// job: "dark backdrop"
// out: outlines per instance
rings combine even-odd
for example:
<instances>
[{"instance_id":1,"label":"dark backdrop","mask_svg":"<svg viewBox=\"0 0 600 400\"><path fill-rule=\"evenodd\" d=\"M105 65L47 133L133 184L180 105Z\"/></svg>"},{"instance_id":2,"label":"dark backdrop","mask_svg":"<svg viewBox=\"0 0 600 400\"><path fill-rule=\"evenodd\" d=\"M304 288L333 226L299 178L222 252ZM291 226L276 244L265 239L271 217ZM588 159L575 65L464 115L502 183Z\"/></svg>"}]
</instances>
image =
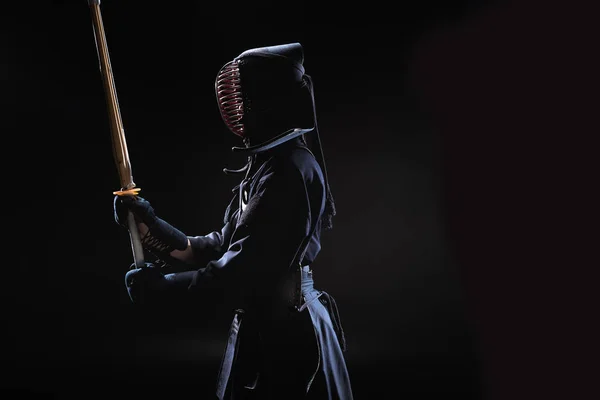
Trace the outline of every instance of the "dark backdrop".
<instances>
[{"instance_id":1,"label":"dark backdrop","mask_svg":"<svg viewBox=\"0 0 600 400\"><path fill-rule=\"evenodd\" d=\"M323 250L314 266L317 284L337 298L349 345L347 360L357 399L515 398L582 398L587 380L580 356L591 356L583 335L592 333L582 307L591 303L593 292L578 281L568 284L592 262L580 258L593 242L574 224L591 221L581 189L591 186L591 158L586 157L593 109L586 96L591 86L593 15L580 7L528 1L517 4L465 0L376 4L275 3L271 4L103 2L101 6L135 181L160 216L192 236L220 228L222 216L236 178L225 176L220 169L242 164L229 150L238 143L221 121L214 97L214 77L222 65L247 48L301 41L305 49L305 66L315 83L317 111L331 183L338 209L334 230L324 236ZM15 4L16 13L3 13L0 39L5 173L5 207L8 263L2 292L3 360L7 368L0 381L9 397L93 398L109 396L203 395L212 391L230 315L219 314L209 303L157 315L139 314L128 301L122 280L132 260L127 234L112 221L112 193L120 184L112 155L106 108L88 7L84 1Z\"/></svg>"}]
</instances>

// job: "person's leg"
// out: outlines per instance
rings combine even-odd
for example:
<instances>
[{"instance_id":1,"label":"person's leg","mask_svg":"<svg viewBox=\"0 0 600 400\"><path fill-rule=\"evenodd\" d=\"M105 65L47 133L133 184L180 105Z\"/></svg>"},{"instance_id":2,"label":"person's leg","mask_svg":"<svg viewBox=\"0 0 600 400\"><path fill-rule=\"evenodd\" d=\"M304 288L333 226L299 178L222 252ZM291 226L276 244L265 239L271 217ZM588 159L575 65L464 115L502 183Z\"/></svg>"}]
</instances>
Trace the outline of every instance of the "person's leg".
<instances>
[{"instance_id":1,"label":"person's leg","mask_svg":"<svg viewBox=\"0 0 600 400\"><path fill-rule=\"evenodd\" d=\"M264 344L263 363L257 389L262 395L261 399L268 399L305 400L307 393L307 388L310 381L319 368L319 349L310 316L307 312L292 312L287 320L277 320L262 328L261 336Z\"/></svg>"},{"instance_id":2,"label":"person's leg","mask_svg":"<svg viewBox=\"0 0 600 400\"><path fill-rule=\"evenodd\" d=\"M325 299L327 304L331 300L330 296L323 296L315 301L310 303L308 307L317 335L318 341L320 348L320 360L321 364L318 375L313 383L315 392L312 395L309 391L309 398L313 399L346 400L352 400L353 396L352 389L346 364L343 352L337 332L328 308L320 300Z\"/></svg>"}]
</instances>

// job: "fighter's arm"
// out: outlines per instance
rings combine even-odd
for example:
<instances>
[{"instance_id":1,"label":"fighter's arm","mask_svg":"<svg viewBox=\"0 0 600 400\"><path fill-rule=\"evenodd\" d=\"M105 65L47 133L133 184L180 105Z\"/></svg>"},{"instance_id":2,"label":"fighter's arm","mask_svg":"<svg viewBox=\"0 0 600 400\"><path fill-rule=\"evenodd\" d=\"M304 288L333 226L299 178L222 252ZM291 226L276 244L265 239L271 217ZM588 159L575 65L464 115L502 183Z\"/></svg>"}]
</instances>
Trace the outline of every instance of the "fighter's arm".
<instances>
[{"instance_id":1,"label":"fighter's arm","mask_svg":"<svg viewBox=\"0 0 600 400\"><path fill-rule=\"evenodd\" d=\"M204 265L211 259L220 257L224 241L231 235L231 223L226 223L220 231L215 231L206 235L196 236L188 236L170 224L155 215L154 210L148 201L140 197L132 198L125 198L115 197L115 218L118 223L125 220L124 215L127 209L132 211L135 215L143 246L145 250L168 262L172 259L191 266L191 270L200 265Z\"/></svg>"},{"instance_id":2,"label":"fighter's arm","mask_svg":"<svg viewBox=\"0 0 600 400\"><path fill-rule=\"evenodd\" d=\"M169 256L187 264L194 264L194 253L190 239L189 235L187 238L187 246L182 250L178 249L174 249L169 252ZM141 222L137 224L140 235L143 239L149 236L149 228L145 223ZM148 250L152 250L147 248L146 248Z\"/></svg>"},{"instance_id":3,"label":"fighter's arm","mask_svg":"<svg viewBox=\"0 0 600 400\"><path fill-rule=\"evenodd\" d=\"M175 248L169 251L168 255L173 258L186 264L195 265L202 265L212 258L218 258L222 252L222 247L224 242L231 233L231 228L229 222L219 231L212 232L206 235L194 236L187 236L187 243L185 249L179 249ZM138 225L141 238L146 238L150 235L148 226L141 221ZM147 248L147 250L152 251L152 248Z\"/></svg>"},{"instance_id":4,"label":"fighter's arm","mask_svg":"<svg viewBox=\"0 0 600 400\"><path fill-rule=\"evenodd\" d=\"M230 294L237 294L244 290L260 285L270 286L277 283L278 279L284 276L302 241L309 232L311 219L306 182L298 170L292 167L273 169L263 176L238 221L229 246L220 258L211 261L204 267L196 271L189 286L189 291L199 293L211 287L215 286Z\"/></svg>"}]
</instances>

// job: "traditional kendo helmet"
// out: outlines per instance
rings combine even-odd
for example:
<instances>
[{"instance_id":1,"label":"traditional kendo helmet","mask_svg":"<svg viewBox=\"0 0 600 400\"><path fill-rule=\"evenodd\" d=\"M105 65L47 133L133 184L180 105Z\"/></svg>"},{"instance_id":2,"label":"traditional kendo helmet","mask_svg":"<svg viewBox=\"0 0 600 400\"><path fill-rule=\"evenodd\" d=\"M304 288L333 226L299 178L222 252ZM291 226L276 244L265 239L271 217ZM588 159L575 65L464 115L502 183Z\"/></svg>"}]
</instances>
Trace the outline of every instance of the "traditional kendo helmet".
<instances>
[{"instance_id":1,"label":"traditional kendo helmet","mask_svg":"<svg viewBox=\"0 0 600 400\"><path fill-rule=\"evenodd\" d=\"M312 85L309 76L305 74L303 48L299 42L281 45L257 48L245 51L223 66L217 75L215 86L217 101L222 118L229 130L244 140L245 148L234 148L234 150L255 153L269 149L315 129L314 107L312 95Z\"/></svg>"},{"instance_id":2,"label":"traditional kendo helmet","mask_svg":"<svg viewBox=\"0 0 600 400\"><path fill-rule=\"evenodd\" d=\"M317 124L312 79L305 72L303 46L299 43L286 44L249 49L243 52L223 66L218 73L215 83L216 97L222 119L229 130L243 139L245 147L234 147L233 151L250 155L266 151L304 134L314 131L318 151L314 152L323 171L327 193L327 215L331 217L335 214L335 208L329 187L324 157ZM229 173L247 171L248 167L237 170L224 170Z\"/></svg>"}]
</instances>

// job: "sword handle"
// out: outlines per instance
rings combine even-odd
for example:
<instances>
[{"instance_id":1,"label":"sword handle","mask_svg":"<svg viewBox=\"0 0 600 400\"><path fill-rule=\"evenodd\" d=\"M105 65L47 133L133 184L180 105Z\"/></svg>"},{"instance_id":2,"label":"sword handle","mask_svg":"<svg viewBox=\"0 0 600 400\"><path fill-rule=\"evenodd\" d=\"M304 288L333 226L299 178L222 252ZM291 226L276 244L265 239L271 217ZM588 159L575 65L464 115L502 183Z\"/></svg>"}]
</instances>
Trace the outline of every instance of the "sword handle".
<instances>
[{"instance_id":1,"label":"sword handle","mask_svg":"<svg viewBox=\"0 0 600 400\"><path fill-rule=\"evenodd\" d=\"M136 268L142 268L145 264L143 253L143 249L138 227L133 214L130 210L127 216L127 221L134 261Z\"/></svg>"}]
</instances>

